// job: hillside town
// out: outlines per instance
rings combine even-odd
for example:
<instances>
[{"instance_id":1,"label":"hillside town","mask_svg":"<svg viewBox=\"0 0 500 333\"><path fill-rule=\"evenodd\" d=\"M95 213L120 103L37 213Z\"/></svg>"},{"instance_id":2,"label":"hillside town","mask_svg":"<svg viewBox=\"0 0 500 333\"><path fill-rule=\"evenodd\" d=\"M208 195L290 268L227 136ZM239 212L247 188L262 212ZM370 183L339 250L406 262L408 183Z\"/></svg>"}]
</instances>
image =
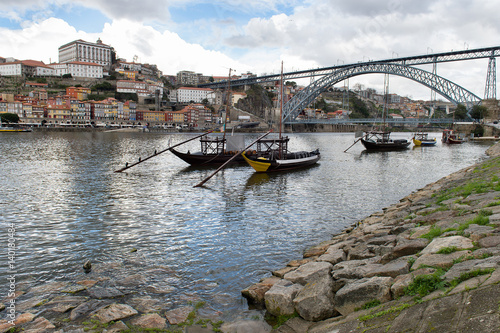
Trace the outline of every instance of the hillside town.
<instances>
[{"instance_id":1,"label":"hillside town","mask_svg":"<svg viewBox=\"0 0 500 333\"><path fill-rule=\"evenodd\" d=\"M196 87L202 83L213 82L252 77L257 75L249 72L236 76L209 76L185 70L173 75L165 75L153 64L139 64L136 57L130 62L117 56L114 48L98 39L95 43L77 40L59 46L59 62L46 64L35 60L22 60L0 57L0 113L12 113L18 115L21 122L29 125L66 126L152 125L173 128L207 129L223 122L225 104L235 107L247 97L247 89L232 89L228 97L225 91ZM344 87L324 93L318 102L324 106L318 107L316 102L298 116L304 119L318 118L322 119L360 117L368 118L384 106L391 112L389 116L394 118L413 117L419 118L432 116L435 107L450 112L451 103L415 101L395 94L379 94L373 89L365 89L359 83L352 89ZM279 82L261 84L271 103L270 109L278 107ZM266 111L259 115L248 109L242 118L269 122L275 111ZM303 88L293 82L286 82L284 96L285 102ZM368 111L359 112L350 100L354 98L369 106ZM232 120L239 120L233 116Z\"/></svg>"}]
</instances>

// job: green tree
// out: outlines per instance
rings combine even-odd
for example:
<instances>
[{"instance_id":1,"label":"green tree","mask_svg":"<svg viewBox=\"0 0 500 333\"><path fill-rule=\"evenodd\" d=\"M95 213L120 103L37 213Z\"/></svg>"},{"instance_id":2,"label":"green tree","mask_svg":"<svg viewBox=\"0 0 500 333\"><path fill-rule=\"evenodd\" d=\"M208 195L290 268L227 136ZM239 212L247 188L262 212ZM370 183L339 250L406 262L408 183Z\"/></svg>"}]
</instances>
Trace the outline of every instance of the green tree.
<instances>
[{"instance_id":1,"label":"green tree","mask_svg":"<svg viewBox=\"0 0 500 333\"><path fill-rule=\"evenodd\" d=\"M0 116L2 122L13 123L18 123L19 121L19 117L17 114L11 113L2 113Z\"/></svg>"},{"instance_id":2,"label":"green tree","mask_svg":"<svg viewBox=\"0 0 500 333\"><path fill-rule=\"evenodd\" d=\"M458 104L456 109L454 113L454 118L457 119L466 119L467 117L467 111L466 107L462 104Z\"/></svg>"},{"instance_id":3,"label":"green tree","mask_svg":"<svg viewBox=\"0 0 500 333\"><path fill-rule=\"evenodd\" d=\"M488 114L488 110L485 106L479 105L474 105L472 108L471 113L471 117L474 119L481 119L485 118Z\"/></svg>"}]
</instances>

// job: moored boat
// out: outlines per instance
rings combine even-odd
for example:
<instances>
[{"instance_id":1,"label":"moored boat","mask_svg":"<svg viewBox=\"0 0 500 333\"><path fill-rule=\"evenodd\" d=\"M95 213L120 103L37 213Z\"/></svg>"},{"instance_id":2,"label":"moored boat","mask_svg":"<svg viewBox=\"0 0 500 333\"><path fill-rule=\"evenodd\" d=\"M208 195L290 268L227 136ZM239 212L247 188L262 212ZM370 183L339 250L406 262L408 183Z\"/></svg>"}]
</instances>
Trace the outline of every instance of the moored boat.
<instances>
[{"instance_id":1,"label":"moored boat","mask_svg":"<svg viewBox=\"0 0 500 333\"><path fill-rule=\"evenodd\" d=\"M464 142L465 141L464 136L458 133L455 133L454 130L450 129L447 129L443 130L442 138L442 142L444 143L451 144L460 144Z\"/></svg>"},{"instance_id":2,"label":"moored boat","mask_svg":"<svg viewBox=\"0 0 500 333\"><path fill-rule=\"evenodd\" d=\"M172 153L192 166L217 166L223 164L244 148L244 136L213 137L207 136L200 137L201 151L192 153L189 151L184 153L174 149L169 149ZM234 164L246 164L245 160L241 156L237 156L232 162Z\"/></svg>"},{"instance_id":3,"label":"moored boat","mask_svg":"<svg viewBox=\"0 0 500 333\"><path fill-rule=\"evenodd\" d=\"M418 132L413 136L412 140L415 146L432 146L436 145L437 141L436 138L429 138L428 133Z\"/></svg>"},{"instance_id":4,"label":"moored boat","mask_svg":"<svg viewBox=\"0 0 500 333\"><path fill-rule=\"evenodd\" d=\"M269 172L288 171L307 167L316 164L320 159L320 154L319 149L310 152L304 151L284 153L280 158L278 151L266 158L255 155L248 155L248 151L241 154L248 164L253 167L255 171L260 173Z\"/></svg>"},{"instance_id":5,"label":"moored boat","mask_svg":"<svg viewBox=\"0 0 500 333\"><path fill-rule=\"evenodd\" d=\"M394 140L390 138L391 132L385 131L369 131L364 134L360 139L364 147L368 150L379 151L402 150L407 149L411 142L405 139L396 139Z\"/></svg>"},{"instance_id":6,"label":"moored boat","mask_svg":"<svg viewBox=\"0 0 500 333\"><path fill-rule=\"evenodd\" d=\"M29 128L13 127L9 126L0 126L0 132L32 132L32 130L33 129Z\"/></svg>"}]
</instances>

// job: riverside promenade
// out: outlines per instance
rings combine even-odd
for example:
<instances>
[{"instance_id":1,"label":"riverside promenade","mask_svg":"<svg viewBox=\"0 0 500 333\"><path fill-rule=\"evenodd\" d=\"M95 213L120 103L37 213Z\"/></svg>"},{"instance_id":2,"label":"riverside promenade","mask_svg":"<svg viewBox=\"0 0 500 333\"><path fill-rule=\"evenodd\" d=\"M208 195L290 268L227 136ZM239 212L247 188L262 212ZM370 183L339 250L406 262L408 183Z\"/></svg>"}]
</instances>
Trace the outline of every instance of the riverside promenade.
<instances>
[{"instance_id":1,"label":"riverside promenade","mask_svg":"<svg viewBox=\"0 0 500 333\"><path fill-rule=\"evenodd\" d=\"M140 256L131 251L128 259L121 263L93 266L88 274L81 274L68 281L60 280L42 284L31 281L16 283L14 296L0 302L0 332L59 332L63 333L104 332L172 332L205 333L211 332L260 333L427 332L500 332L500 148L498 144L487 150L492 158L454 173L407 196L399 202L356 223L331 239L305 251L303 257L274 272L272 276L243 290L243 294L253 306L261 307L274 316L267 323L260 315L251 315L235 322L221 322L221 315L197 298L188 299L186 306L173 308L155 296L172 291L155 288L147 283L148 279L160 280L172 275L166 267L149 268L139 274L127 274L127 267L141 265Z\"/></svg>"},{"instance_id":2,"label":"riverside promenade","mask_svg":"<svg viewBox=\"0 0 500 333\"><path fill-rule=\"evenodd\" d=\"M468 167L432 183L400 200L400 202L368 217L343 231L330 240L306 250L302 260L291 261L285 268L273 272L273 276L247 288L241 293L257 306L261 306L283 323L271 332L279 333L415 332L500 332L500 183L500 147L498 143L487 151L491 158L479 164Z\"/></svg>"}]
</instances>

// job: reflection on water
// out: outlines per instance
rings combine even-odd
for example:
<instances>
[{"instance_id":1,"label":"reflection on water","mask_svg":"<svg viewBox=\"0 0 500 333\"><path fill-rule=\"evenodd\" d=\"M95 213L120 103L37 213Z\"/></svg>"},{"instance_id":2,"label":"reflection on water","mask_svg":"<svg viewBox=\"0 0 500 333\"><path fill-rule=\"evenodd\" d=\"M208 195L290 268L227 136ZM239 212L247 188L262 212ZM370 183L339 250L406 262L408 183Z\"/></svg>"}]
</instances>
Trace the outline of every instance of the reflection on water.
<instances>
[{"instance_id":1,"label":"reflection on water","mask_svg":"<svg viewBox=\"0 0 500 333\"><path fill-rule=\"evenodd\" d=\"M422 147L396 152L365 153L361 144L353 146L347 153L342 152L353 143L354 135L350 133L291 134L290 149L295 150L320 149L322 157L318 165L308 169L287 173L257 174L250 167L238 166L227 168L216 175L202 188L192 188L213 172L211 168L191 168L168 151L123 173L113 173L125 164L146 156L188 138L191 134L127 133L32 133L0 136L2 163L0 182L3 194L1 204L3 223L13 222L17 225L19 253L18 264L19 279L39 282L70 278L81 271L81 265L88 257L94 262L104 262L130 260L130 249L137 248L136 263L126 269L146 270L157 266L172 272L169 279L161 278L174 291L165 296L168 303L182 302L182 295L196 295L208 301L217 300L214 307L226 311L246 307L240 296L241 290L270 272L283 266L290 260L300 258L304 249L330 237L355 221L395 202L416 189L486 157L484 153L488 145L471 143L453 146ZM185 145L184 150L199 151L199 144L196 140ZM0 279L7 274L6 258L2 257L0 269ZM397 133L400 138L409 138L409 134ZM4 236L0 245L5 249L7 245ZM259 135L249 135L248 143Z\"/></svg>"}]
</instances>

